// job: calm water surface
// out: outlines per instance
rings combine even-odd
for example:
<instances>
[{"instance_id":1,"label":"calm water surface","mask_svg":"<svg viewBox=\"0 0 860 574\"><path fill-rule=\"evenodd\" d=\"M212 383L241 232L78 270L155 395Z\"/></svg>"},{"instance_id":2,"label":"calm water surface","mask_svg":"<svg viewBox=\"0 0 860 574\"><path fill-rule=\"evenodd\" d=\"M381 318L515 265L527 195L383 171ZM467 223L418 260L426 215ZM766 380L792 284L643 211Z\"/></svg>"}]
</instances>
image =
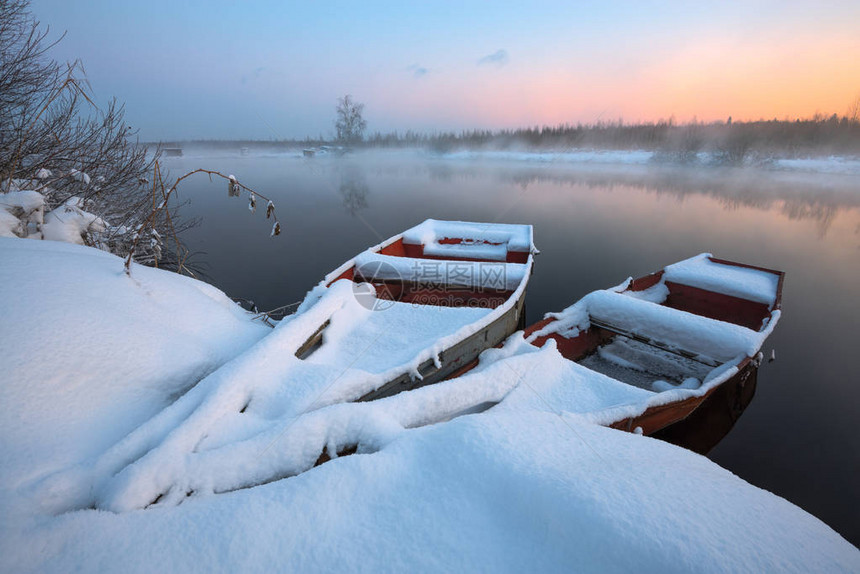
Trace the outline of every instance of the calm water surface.
<instances>
[{"instance_id":1,"label":"calm water surface","mask_svg":"<svg viewBox=\"0 0 860 574\"><path fill-rule=\"evenodd\" d=\"M708 457L753 484L784 497L825 521L855 545L860 545L858 481L860 474L860 437L856 430L860 392L856 359L860 358L860 303L860 184L856 176L737 171L689 170L635 166L604 167L443 159L394 152L365 156L303 159L297 154L273 156L203 155L166 160L173 177L200 166L234 174L245 184L274 199L283 228L281 237L270 238L263 204L254 215L247 208L247 198L228 198L226 184L203 176L182 186L185 215L203 218L200 227L189 231L185 239L212 282L231 296L252 299L264 310L300 300L325 274L360 251L427 218L534 224L536 242L540 250L526 300L529 323L567 306L590 291L611 286L701 252L786 271L782 319L764 350L776 349L777 360L761 367L756 397L732 431Z\"/></svg>"}]
</instances>

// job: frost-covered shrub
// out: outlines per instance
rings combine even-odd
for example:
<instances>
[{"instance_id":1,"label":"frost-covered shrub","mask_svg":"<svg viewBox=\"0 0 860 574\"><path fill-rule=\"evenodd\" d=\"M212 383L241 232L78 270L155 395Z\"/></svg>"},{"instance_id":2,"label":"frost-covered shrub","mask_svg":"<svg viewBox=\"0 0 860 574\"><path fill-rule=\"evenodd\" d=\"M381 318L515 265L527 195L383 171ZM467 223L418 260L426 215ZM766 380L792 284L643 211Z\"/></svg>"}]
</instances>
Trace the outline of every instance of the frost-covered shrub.
<instances>
[{"instance_id":1,"label":"frost-covered shrub","mask_svg":"<svg viewBox=\"0 0 860 574\"><path fill-rule=\"evenodd\" d=\"M79 62L62 65L50 58L49 52L55 43L48 39L48 33L30 13L28 0L0 0L0 234L48 238L52 235L99 247L120 255L128 254L135 232L147 221L146 233L159 240L140 243L135 250L135 260L142 263L163 265L177 262L178 244L165 251L160 237L173 237L186 225L176 222L175 215L163 209L156 218L149 218L163 191L150 183L158 169L159 149L148 150L134 140L134 131L125 123L123 107L114 100L102 111L94 106ZM17 213L24 208L4 196L22 190L37 192L42 198L45 221L33 221L32 214Z\"/></svg>"}]
</instances>

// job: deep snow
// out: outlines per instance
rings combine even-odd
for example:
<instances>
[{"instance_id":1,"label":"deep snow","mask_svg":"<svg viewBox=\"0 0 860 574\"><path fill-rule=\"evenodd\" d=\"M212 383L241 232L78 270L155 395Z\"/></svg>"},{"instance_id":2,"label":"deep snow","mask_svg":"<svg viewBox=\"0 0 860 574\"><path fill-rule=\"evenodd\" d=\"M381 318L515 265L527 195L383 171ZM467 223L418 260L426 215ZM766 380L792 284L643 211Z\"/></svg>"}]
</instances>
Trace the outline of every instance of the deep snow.
<instances>
[{"instance_id":1,"label":"deep snow","mask_svg":"<svg viewBox=\"0 0 860 574\"><path fill-rule=\"evenodd\" d=\"M481 366L467 377L373 403L332 405L312 414L327 422L346 421L380 440L362 454L342 457L298 475L248 489L190 497L180 504L122 513L85 509L55 513L63 504L63 477L105 450L207 373L273 332L255 323L216 289L166 272L134 266L131 279L122 273L122 260L94 249L60 243L0 238L0 353L4 367L0 374L0 457L0 570L11 571L364 571L577 571L590 572L787 571L848 572L860 570L860 553L825 524L786 501L750 485L702 457L653 439L595 426L575 407L607 396L589 398L584 368L563 360L551 344L539 350L514 339L502 349L488 351ZM451 417L458 396L473 402L476 395L502 402L490 410L428 425L427 413L445 404ZM284 456L293 443L278 440L257 458Z\"/></svg>"},{"instance_id":2,"label":"deep snow","mask_svg":"<svg viewBox=\"0 0 860 574\"><path fill-rule=\"evenodd\" d=\"M135 266L131 277L125 276L120 258L95 249L52 241L0 238L0 357L2 361L0 393L0 443L3 455L0 467L0 486L11 489L102 451L158 411L214 369L240 353L272 329L251 321L248 315L218 290L202 282L152 268Z\"/></svg>"}]
</instances>

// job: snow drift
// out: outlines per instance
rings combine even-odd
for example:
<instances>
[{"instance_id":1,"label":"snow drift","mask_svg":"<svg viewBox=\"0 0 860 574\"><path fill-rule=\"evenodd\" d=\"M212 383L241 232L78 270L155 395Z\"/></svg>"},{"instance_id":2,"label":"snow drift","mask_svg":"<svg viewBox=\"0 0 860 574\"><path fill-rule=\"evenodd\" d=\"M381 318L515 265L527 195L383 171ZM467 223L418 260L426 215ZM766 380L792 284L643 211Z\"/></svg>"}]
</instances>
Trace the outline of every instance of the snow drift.
<instances>
[{"instance_id":1,"label":"snow drift","mask_svg":"<svg viewBox=\"0 0 860 574\"><path fill-rule=\"evenodd\" d=\"M8 571L333 571L634 571L657 572L807 571L847 572L860 570L860 553L826 525L785 500L750 485L702 457L652 439L597 426L575 411L589 390L577 384L586 369L563 359L551 344L538 350L515 336L502 348L485 351L481 365L466 377L366 404L331 404L307 414L326 424L314 447L331 444L333 453L347 437L363 436L366 448L298 475L251 488L189 497L180 504L123 513L84 509L55 514L67 492L49 479L89 461L207 372L246 350L265 333L219 292L201 283L153 269L135 268L131 278L123 275L121 259L91 249L57 243L0 238L0 295L5 319L0 326L1 455L4 461L0 492L0 569ZM260 458L289 456L298 438L288 428L266 450L235 453ZM497 407L471 415L458 408L485 399ZM318 427L305 418L303 440Z\"/></svg>"}]
</instances>

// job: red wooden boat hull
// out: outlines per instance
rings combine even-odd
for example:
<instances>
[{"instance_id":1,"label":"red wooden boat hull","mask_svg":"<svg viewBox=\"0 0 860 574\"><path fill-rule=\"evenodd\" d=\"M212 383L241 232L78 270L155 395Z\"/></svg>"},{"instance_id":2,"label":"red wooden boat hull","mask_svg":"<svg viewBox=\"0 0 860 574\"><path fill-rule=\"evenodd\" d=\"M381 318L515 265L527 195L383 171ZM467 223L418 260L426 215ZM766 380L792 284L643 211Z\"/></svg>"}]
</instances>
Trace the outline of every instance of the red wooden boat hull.
<instances>
[{"instance_id":1,"label":"red wooden boat hull","mask_svg":"<svg viewBox=\"0 0 860 574\"><path fill-rule=\"evenodd\" d=\"M702 395L647 408L642 414L614 421L606 425L621 430L653 436L703 454L711 450L730 430L753 398L757 382L757 372L760 361L753 357L746 357L737 367L737 373ZM781 308L781 296L784 277L783 272L710 257L714 263L772 273L778 276L778 281L775 302L772 306L741 298L668 281L669 295L662 305L709 318L732 323L759 331L773 311ZM550 338L555 339L560 353L570 360L580 360L614 337L614 333L595 327L590 328L572 339L556 334L537 338L531 343L540 347ZM664 275L662 271L633 280L627 289L640 292L657 284ZM554 319L546 319L525 329L525 337L546 327Z\"/></svg>"},{"instance_id":2,"label":"red wooden boat hull","mask_svg":"<svg viewBox=\"0 0 860 574\"><path fill-rule=\"evenodd\" d=\"M497 260L446 254L442 256L426 253L424 244L406 242L402 236L375 250L380 255L419 260L482 263L495 266L510 263L527 265L528 272L514 289L497 289L478 285L458 286L444 283L434 284L413 281L409 278L385 279L363 276L358 266L350 266L328 281L329 286L339 280L344 279L358 283L370 283L374 288L378 299L421 305L496 309L511 301L511 305L488 325L449 348L438 354L438 363L430 359L418 367L419 378L409 371L403 373L379 388L357 399L361 401L375 400L437 382L449 378L465 365L477 362L477 357L483 350L499 345L509 336L525 326L525 288L519 289L527 283L531 272L532 256L531 247L526 250L507 249L504 257ZM438 244L453 246L485 245L499 246L503 244L473 238L455 237L444 237L437 240ZM301 347L305 353L314 348L322 338L324 327Z\"/></svg>"},{"instance_id":3,"label":"red wooden boat hull","mask_svg":"<svg viewBox=\"0 0 860 574\"><path fill-rule=\"evenodd\" d=\"M638 416L624 418L608 423L609 427L630 432L637 432L667 441L705 455L731 430L754 396L757 383L758 360L754 357L747 357L738 365L736 374L701 395L648 408ZM775 302L772 306L724 294L666 281L670 293L663 305L713 319L729 322L759 331L772 311L781 308L781 296L784 277L784 272L710 257L711 262L772 273L778 276L778 281ZM571 361L579 361L613 338L616 334L601 328L592 326L574 338L568 338L555 333L532 340L533 345L541 347L551 338L555 340L559 352ZM663 278L664 270L633 280L627 288L632 291L642 291L654 286ZM554 321L549 317L526 328L523 336L527 339ZM465 374L479 364L475 360L452 374L449 378Z\"/></svg>"}]
</instances>

